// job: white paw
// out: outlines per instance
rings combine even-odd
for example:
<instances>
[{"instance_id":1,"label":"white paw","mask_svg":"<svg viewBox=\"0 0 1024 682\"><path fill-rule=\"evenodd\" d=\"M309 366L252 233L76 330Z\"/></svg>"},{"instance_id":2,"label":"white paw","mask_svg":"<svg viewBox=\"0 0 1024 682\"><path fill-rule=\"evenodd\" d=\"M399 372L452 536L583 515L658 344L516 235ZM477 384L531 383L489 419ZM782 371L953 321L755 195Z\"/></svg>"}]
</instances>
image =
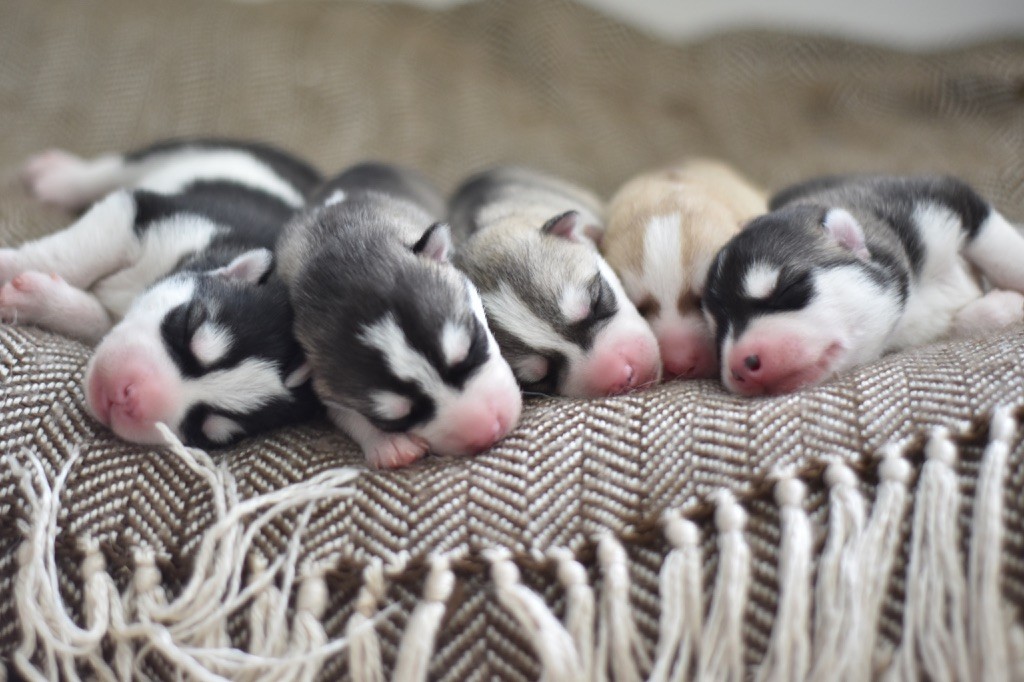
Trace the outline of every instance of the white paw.
<instances>
[{"instance_id":1,"label":"white paw","mask_svg":"<svg viewBox=\"0 0 1024 682\"><path fill-rule=\"evenodd\" d=\"M80 190L82 173L88 166L81 158L60 149L51 149L35 155L28 159L22 169L22 179L35 197L43 202L70 209L80 208L83 203Z\"/></svg>"},{"instance_id":2,"label":"white paw","mask_svg":"<svg viewBox=\"0 0 1024 682\"><path fill-rule=\"evenodd\" d=\"M17 275L0 289L0 321L11 324L35 324L44 318L62 289L66 286L63 280L55 274L47 274L30 270Z\"/></svg>"},{"instance_id":3,"label":"white paw","mask_svg":"<svg viewBox=\"0 0 1024 682\"><path fill-rule=\"evenodd\" d=\"M969 336L996 330L1024 321L1024 295L1015 291L1003 290L992 290L980 299L968 305L958 313L956 320L957 332L961 335Z\"/></svg>"},{"instance_id":4,"label":"white paw","mask_svg":"<svg viewBox=\"0 0 1024 682\"><path fill-rule=\"evenodd\" d=\"M370 465L376 468L393 469L406 466L418 460L427 453L428 447L426 442L414 436L402 433L385 435L366 450L365 454Z\"/></svg>"}]
</instances>

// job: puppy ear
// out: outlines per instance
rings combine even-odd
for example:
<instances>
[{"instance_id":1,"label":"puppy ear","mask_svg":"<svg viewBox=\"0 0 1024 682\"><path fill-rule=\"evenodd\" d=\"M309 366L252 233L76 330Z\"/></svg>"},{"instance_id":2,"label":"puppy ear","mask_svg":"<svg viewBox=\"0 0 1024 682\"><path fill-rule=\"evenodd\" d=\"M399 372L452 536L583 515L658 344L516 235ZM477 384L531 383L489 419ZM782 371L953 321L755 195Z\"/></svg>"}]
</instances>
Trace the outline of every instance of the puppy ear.
<instances>
[{"instance_id":1,"label":"puppy ear","mask_svg":"<svg viewBox=\"0 0 1024 682\"><path fill-rule=\"evenodd\" d=\"M591 243L599 246L603 235L603 228L598 225L588 224L584 225L581 217L578 211L571 210L554 217L547 221L541 228L541 232L579 243Z\"/></svg>"},{"instance_id":2,"label":"puppy ear","mask_svg":"<svg viewBox=\"0 0 1024 682\"><path fill-rule=\"evenodd\" d=\"M866 261L870 259L871 255L866 246L863 228L853 215L843 208L832 208L826 213L822 223L822 227L836 243L860 259Z\"/></svg>"},{"instance_id":3,"label":"puppy ear","mask_svg":"<svg viewBox=\"0 0 1024 682\"><path fill-rule=\"evenodd\" d=\"M258 248L246 252L238 256L227 265L212 271L213 275L253 284L258 284L263 282L273 269L274 261L273 253L269 250L264 248Z\"/></svg>"},{"instance_id":4,"label":"puppy ear","mask_svg":"<svg viewBox=\"0 0 1024 682\"><path fill-rule=\"evenodd\" d=\"M444 223L438 222L430 225L413 247L412 252L438 262L447 262L452 246L450 227Z\"/></svg>"}]
</instances>

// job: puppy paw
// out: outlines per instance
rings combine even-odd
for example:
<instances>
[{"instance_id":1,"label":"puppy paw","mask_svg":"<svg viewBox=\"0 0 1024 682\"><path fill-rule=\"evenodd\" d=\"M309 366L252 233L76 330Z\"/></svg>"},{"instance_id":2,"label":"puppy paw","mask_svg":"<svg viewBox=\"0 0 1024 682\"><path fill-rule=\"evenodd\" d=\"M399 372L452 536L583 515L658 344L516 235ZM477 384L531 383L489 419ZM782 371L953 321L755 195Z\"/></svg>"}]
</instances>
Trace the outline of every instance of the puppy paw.
<instances>
[{"instance_id":1,"label":"puppy paw","mask_svg":"<svg viewBox=\"0 0 1024 682\"><path fill-rule=\"evenodd\" d=\"M22 180L33 195L42 202L69 209L80 208L83 204L81 193L82 176L87 170L87 163L81 158L60 149L51 149L30 157L23 166L21 174Z\"/></svg>"},{"instance_id":2,"label":"puppy paw","mask_svg":"<svg viewBox=\"0 0 1024 682\"><path fill-rule=\"evenodd\" d=\"M0 321L11 324L34 324L44 319L48 311L66 285L62 279L55 274L48 274L32 271L19 273L0 289Z\"/></svg>"},{"instance_id":3,"label":"puppy paw","mask_svg":"<svg viewBox=\"0 0 1024 682\"><path fill-rule=\"evenodd\" d=\"M998 330L1017 323L1024 321L1024 295L1013 290L991 290L981 298L967 305L956 314L954 332L959 336L970 336Z\"/></svg>"},{"instance_id":4,"label":"puppy paw","mask_svg":"<svg viewBox=\"0 0 1024 682\"><path fill-rule=\"evenodd\" d=\"M379 469L394 469L406 466L423 457L428 451L428 444L421 439L404 433L397 434L387 434L367 449L365 454L370 465Z\"/></svg>"}]
</instances>

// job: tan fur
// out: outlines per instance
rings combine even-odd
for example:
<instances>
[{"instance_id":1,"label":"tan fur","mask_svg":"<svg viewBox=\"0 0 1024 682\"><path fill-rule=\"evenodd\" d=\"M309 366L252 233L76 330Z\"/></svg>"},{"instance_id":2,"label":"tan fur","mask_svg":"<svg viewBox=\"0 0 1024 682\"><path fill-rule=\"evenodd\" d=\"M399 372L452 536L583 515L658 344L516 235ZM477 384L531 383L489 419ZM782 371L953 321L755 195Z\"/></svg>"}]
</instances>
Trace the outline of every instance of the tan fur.
<instances>
[{"instance_id":1,"label":"tan fur","mask_svg":"<svg viewBox=\"0 0 1024 682\"><path fill-rule=\"evenodd\" d=\"M645 232L651 218L679 213L681 217L680 228L683 234L680 257L680 266L687 269L706 263L747 221L767 211L767 196L725 163L708 159L691 159L677 166L637 176L622 186L612 199L608 208L608 221L602 244L602 250L607 260L620 275L627 272L640 276L643 266Z\"/></svg>"}]
</instances>

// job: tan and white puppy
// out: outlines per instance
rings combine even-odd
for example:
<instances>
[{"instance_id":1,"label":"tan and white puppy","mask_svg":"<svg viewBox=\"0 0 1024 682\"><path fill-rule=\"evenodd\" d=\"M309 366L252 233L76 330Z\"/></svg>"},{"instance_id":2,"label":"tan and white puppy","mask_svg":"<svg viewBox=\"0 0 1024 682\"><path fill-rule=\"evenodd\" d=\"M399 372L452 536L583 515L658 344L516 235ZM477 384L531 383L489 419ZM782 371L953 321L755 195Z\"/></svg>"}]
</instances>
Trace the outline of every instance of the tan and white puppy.
<instances>
[{"instance_id":1,"label":"tan and white puppy","mask_svg":"<svg viewBox=\"0 0 1024 682\"><path fill-rule=\"evenodd\" d=\"M717 364L714 338L702 314L701 301L709 266L719 249L751 219L767 211L767 196L725 163L707 159L691 159L677 166L637 176L621 187L609 203L607 228L602 243L602 250L607 261L618 274L628 296L651 326L657 338L666 378L699 378L716 376Z\"/></svg>"}]
</instances>

